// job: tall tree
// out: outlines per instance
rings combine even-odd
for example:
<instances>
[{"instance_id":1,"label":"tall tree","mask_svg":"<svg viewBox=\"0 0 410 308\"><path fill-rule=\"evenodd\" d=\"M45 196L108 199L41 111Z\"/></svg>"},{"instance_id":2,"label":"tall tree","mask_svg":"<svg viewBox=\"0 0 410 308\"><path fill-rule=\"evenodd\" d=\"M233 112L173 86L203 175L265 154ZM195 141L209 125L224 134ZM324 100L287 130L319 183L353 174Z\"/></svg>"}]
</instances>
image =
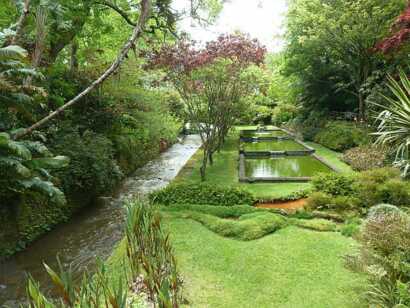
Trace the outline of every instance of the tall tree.
<instances>
[{"instance_id":1,"label":"tall tree","mask_svg":"<svg viewBox=\"0 0 410 308\"><path fill-rule=\"evenodd\" d=\"M62 106L28 128L20 131L15 136L16 140L17 139L29 134L60 114L66 109L75 104L79 102L81 99L100 85L108 78L117 71L120 66L127 56L128 52L135 46L137 40L143 32L144 27L146 22L149 17L151 5L151 0L142 0L140 13L139 20L133 31L131 36L121 49L116 59L106 71L90 85L84 90L68 102Z\"/></svg>"},{"instance_id":2,"label":"tall tree","mask_svg":"<svg viewBox=\"0 0 410 308\"><path fill-rule=\"evenodd\" d=\"M381 41L376 44L376 49L386 54L398 49L404 45L410 38L410 2L406 9L402 13L396 20L393 25L391 33Z\"/></svg>"},{"instance_id":3,"label":"tall tree","mask_svg":"<svg viewBox=\"0 0 410 308\"><path fill-rule=\"evenodd\" d=\"M227 134L237 118L241 115L243 99L249 94L252 85L244 70L252 64L259 64L263 62L266 51L257 40L252 40L242 35L222 35L215 41L207 43L205 48L199 49L191 42L185 40L179 41L175 46L165 46L150 58L151 66L166 69L168 77L184 101L189 119L196 127L200 133L203 144L203 159L201 169L201 176L204 181L208 162L212 164L213 160L213 155L221 146Z\"/></svg>"},{"instance_id":4,"label":"tall tree","mask_svg":"<svg viewBox=\"0 0 410 308\"><path fill-rule=\"evenodd\" d=\"M322 0L303 1L299 0L291 0L288 18L288 31L287 35L289 42L287 53L289 64L288 68L290 72L299 76L302 82L307 80L310 86L318 89L317 97L326 84L329 88L329 100L333 100L337 93L341 91L355 99L360 119L364 120L366 111L366 82L374 70L381 64L380 59L373 51L373 47L380 38L389 31L391 22L404 7L407 1L403 0L394 0L386 2L385 0L338 0L334 1ZM309 87L305 88L309 91Z\"/></svg>"}]
</instances>

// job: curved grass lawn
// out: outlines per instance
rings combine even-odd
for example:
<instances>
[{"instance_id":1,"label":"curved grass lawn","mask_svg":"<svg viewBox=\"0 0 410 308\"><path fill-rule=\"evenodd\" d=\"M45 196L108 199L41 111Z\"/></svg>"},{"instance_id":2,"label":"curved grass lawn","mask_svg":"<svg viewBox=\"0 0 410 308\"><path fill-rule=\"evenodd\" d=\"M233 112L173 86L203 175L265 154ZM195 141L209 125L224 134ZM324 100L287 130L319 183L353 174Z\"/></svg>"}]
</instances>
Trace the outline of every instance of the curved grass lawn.
<instances>
[{"instance_id":1,"label":"curved grass lawn","mask_svg":"<svg viewBox=\"0 0 410 308\"><path fill-rule=\"evenodd\" d=\"M320 307L364 307L358 300L358 289L364 283L359 277L344 268L342 256L349 252L353 245L353 240L344 237L337 233L327 232L315 232L295 227L288 227L258 240L245 242L222 237L204 227L199 223L189 219L167 217L162 221L171 234L171 240L176 256L179 270L184 279L184 294L189 302L188 307L307 307L311 308Z\"/></svg>"},{"instance_id":2,"label":"curved grass lawn","mask_svg":"<svg viewBox=\"0 0 410 308\"><path fill-rule=\"evenodd\" d=\"M251 184L245 183L239 183L238 174L239 129L255 129L256 127L249 126L247 127L239 127L229 135L220 153L216 153L214 159L214 165L207 168L207 178L205 182L218 185L235 185L246 189L255 194L258 199L279 199L301 190L311 187L309 183L255 183ZM181 182L190 182L197 183L201 182L199 170L202 159L202 150L199 150L188 162L174 181L174 183ZM335 152L315 143L306 143L315 149L317 154L341 172L352 172L352 168L340 160L340 153Z\"/></svg>"}]
</instances>

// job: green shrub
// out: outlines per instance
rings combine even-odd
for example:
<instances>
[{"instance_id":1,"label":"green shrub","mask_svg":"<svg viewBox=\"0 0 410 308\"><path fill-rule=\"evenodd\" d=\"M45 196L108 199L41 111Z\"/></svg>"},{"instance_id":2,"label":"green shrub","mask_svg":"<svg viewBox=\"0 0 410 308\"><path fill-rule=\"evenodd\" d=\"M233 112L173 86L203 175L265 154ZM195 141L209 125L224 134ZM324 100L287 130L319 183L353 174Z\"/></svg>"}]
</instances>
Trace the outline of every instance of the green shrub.
<instances>
[{"instance_id":1,"label":"green shrub","mask_svg":"<svg viewBox=\"0 0 410 308\"><path fill-rule=\"evenodd\" d=\"M323 145L331 149L338 151L342 151L358 146L367 144L371 141L367 130L359 127L353 123L348 122L334 121L335 122L330 122L322 129L319 132L314 138L314 141Z\"/></svg>"},{"instance_id":2,"label":"green shrub","mask_svg":"<svg viewBox=\"0 0 410 308\"><path fill-rule=\"evenodd\" d=\"M332 199L332 196L329 195L323 192L316 192L312 193L310 197L309 197L305 206L306 209L310 211L319 210L323 210L328 209Z\"/></svg>"},{"instance_id":3,"label":"green shrub","mask_svg":"<svg viewBox=\"0 0 410 308\"><path fill-rule=\"evenodd\" d=\"M330 173L328 174L321 174L316 176L312 179L312 183L314 190L326 193L334 196L337 195L345 195L345 196L353 194L353 184L355 180L353 176L349 175L334 173Z\"/></svg>"},{"instance_id":4,"label":"green shrub","mask_svg":"<svg viewBox=\"0 0 410 308\"><path fill-rule=\"evenodd\" d=\"M387 203L399 206L405 206L410 205L410 184L400 178L399 171L392 168L382 168L369 171L357 175L357 179L354 185L355 196L359 199L363 207L367 208L380 203Z\"/></svg>"},{"instance_id":5,"label":"green shrub","mask_svg":"<svg viewBox=\"0 0 410 308\"><path fill-rule=\"evenodd\" d=\"M302 110L299 116L289 123L288 126L291 130L295 131L297 134L302 136L306 140L313 141L313 140L317 133L321 131L327 122L327 116L326 112L313 111L307 112Z\"/></svg>"},{"instance_id":6,"label":"green shrub","mask_svg":"<svg viewBox=\"0 0 410 308\"><path fill-rule=\"evenodd\" d=\"M360 218L355 217L347 220L340 228L340 230L341 234L347 237L352 237L356 235L360 232L361 222Z\"/></svg>"},{"instance_id":7,"label":"green shrub","mask_svg":"<svg viewBox=\"0 0 410 308\"><path fill-rule=\"evenodd\" d=\"M309 197L307 201L306 208L311 211L318 210L330 210L338 212L342 212L352 210L357 210L360 202L357 198L349 196L334 196L321 192L315 192Z\"/></svg>"},{"instance_id":8,"label":"green shrub","mask_svg":"<svg viewBox=\"0 0 410 308\"><path fill-rule=\"evenodd\" d=\"M410 187L408 183L404 181L397 179L390 179L378 188L378 194L381 202L392 204L399 206L410 206Z\"/></svg>"},{"instance_id":9,"label":"green shrub","mask_svg":"<svg viewBox=\"0 0 410 308\"><path fill-rule=\"evenodd\" d=\"M297 110L297 106L290 104L286 104L282 103L273 109L272 114L272 123L275 125L280 125L284 123L288 122L294 118L295 118Z\"/></svg>"},{"instance_id":10,"label":"green shrub","mask_svg":"<svg viewBox=\"0 0 410 308\"><path fill-rule=\"evenodd\" d=\"M201 183L202 184L172 184L165 188L150 195L151 200L156 203L165 205L176 204L195 204L202 205L200 204L219 205L230 206L243 204L252 204L255 200L252 194L245 190L234 187L220 187L213 185Z\"/></svg>"},{"instance_id":11,"label":"green shrub","mask_svg":"<svg viewBox=\"0 0 410 308\"><path fill-rule=\"evenodd\" d=\"M91 198L112 191L122 178L122 173L114 158L114 149L111 141L106 137L88 131L81 135L76 131L69 132L65 131L60 134L58 138L55 138L53 148L56 152L61 153L67 156L71 159L70 168L56 173L56 175L61 181L65 192L72 196L81 193L85 193Z\"/></svg>"},{"instance_id":12,"label":"green shrub","mask_svg":"<svg viewBox=\"0 0 410 308\"><path fill-rule=\"evenodd\" d=\"M342 155L342 160L351 166L354 170L358 171L362 171L374 169L384 167L387 159L387 153L385 149L381 147L369 146L362 146L356 147L348 150Z\"/></svg>"},{"instance_id":13,"label":"green shrub","mask_svg":"<svg viewBox=\"0 0 410 308\"><path fill-rule=\"evenodd\" d=\"M312 183L314 192L310 197L306 208L312 211L317 210L355 211L359 214L365 214L368 208L380 203L388 203L400 206L410 206L410 184L400 178L400 174L398 170L393 168L380 168L356 174L347 175L339 174L320 175L313 178Z\"/></svg>"}]
</instances>

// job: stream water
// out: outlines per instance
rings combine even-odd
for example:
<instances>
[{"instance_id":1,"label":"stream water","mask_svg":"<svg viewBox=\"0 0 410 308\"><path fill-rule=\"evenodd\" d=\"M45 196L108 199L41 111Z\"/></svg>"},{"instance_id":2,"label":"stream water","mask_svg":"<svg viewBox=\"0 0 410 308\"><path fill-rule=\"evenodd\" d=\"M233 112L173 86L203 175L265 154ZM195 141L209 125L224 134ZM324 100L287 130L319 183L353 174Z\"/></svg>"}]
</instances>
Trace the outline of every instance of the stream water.
<instances>
[{"instance_id":1,"label":"stream water","mask_svg":"<svg viewBox=\"0 0 410 308\"><path fill-rule=\"evenodd\" d=\"M104 259L110 255L115 245L122 238L122 225L124 214L124 200L140 194L145 194L157 189L164 187L177 175L180 170L201 145L200 137L196 135L188 135L181 142L172 146L158 158L150 162L145 166L137 170L134 175L125 180L118 191L111 197L100 198L100 205L87 209L74 217L67 223L61 225L36 241L25 250L17 254L7 261L0 264L0 306L16 307L18 303L25 295L26 273L30 273L43 286L48 289L50 283L42 264L44 262L55 268L57 268L56 254L60 256L61 261L65 265L71 264L73 270L76 275L80 275L83 271L92 269L97 258Z\"/></svg>"}]
</instances>

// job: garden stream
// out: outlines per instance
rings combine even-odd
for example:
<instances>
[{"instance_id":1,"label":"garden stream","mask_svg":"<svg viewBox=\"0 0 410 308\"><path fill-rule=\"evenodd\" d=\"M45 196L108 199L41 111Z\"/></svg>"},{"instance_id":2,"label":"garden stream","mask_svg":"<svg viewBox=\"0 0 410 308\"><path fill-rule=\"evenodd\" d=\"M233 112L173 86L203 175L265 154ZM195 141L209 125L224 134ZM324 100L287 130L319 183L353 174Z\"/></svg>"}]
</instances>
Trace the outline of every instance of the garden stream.
<instances>
[{"instance_id":1,"label":"garden stream","mask_svg":"<svg viewBox=\"0 0 410 308\"><path fill-rule=\"evenodd\" d=\"M122 227L124 215L124 200L140 194L145 194L165 186L172 180L200 146L200 138L196 135L185 136L181 142L174 145L156 159L136 171L134 175L125 180L117 192L110 197L99 198L99 205L84 210L66 223L61 225L30 245L27 249L17 254L5 262L0 264L0 306L6 305L10 307L16 307L19 301L25 297L26 273L30 273L45 289L50 289L50 281L42 264L44 262L58 269L56 258L57 254L65 266L71 264L74 274L78 277L86 270L92 270L97 258L105 259L110 255L115 245L122 238Z\"/></svg>"}]
</instances>

